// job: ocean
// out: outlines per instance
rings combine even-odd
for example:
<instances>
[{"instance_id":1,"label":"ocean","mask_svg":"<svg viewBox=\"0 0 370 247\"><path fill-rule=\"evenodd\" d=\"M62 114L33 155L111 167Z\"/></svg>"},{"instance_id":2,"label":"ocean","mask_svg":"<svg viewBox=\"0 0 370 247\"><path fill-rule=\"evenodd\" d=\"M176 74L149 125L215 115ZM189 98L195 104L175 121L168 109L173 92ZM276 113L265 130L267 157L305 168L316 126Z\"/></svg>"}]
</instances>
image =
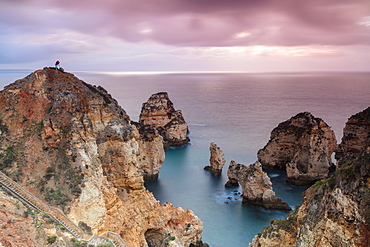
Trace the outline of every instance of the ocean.
<instances>
[{"instance_id":1,"label":"ocean","mask_svg":"<svg viewBox=\"0 0 370 247\"><path fill-rule=\"evenodd\" d=\"M350 116L365 109L370 106L370 73L319 72L303 73L185 73L143 74L73 72L76 76L88 83L103 86L116 99L132 120L137 121L140 113L142 103L146 102L152 93L167 92L176 109L181 109L184 117L189 126L191 143L185 147L166 150L166 159L161 169L158 181L147 183L147 187L161 203L170 202L174 205L191 209L204 223L203 241L214 247L246 247L253 237L275 218L284 218L286 213L278 211L268 211L261 208L243 204L240 196L241 188L227 189L223 186L227 181L227 168L231 160L247 165L257 161L256 152L267 143L271 132L279 123L287 120L298 113L307 111L324 120L336 132L337 142L341 140L343 127ZM285 172L268 171L277 196L288 202L291 207L301 204L303 191L307 188L285 184ZM224 152L227 162L220 178L215 178L208 172L202 169L209 164L209 144L214 141ZM2 72L0 76L0 90L6 85L29 74L25 72Z\"/></svg>"}]
</instances>

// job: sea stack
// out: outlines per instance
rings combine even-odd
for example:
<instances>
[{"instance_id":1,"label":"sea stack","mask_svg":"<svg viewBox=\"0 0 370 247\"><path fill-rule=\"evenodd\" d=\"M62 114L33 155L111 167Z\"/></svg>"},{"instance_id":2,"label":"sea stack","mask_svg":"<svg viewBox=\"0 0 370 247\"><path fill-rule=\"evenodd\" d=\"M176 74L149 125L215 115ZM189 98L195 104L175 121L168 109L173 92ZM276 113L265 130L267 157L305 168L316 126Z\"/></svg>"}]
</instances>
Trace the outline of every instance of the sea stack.
<instances>
[{"instance_id":1,"label":"sea stack","mask_svg":"<svg viewBox=\"0 0 370 247\"><path fill-rule=\"evenodd\" d=\"M212 142L211 144L210 142L210 166L205 166L204 169L208 171L215 177L217 177L221 175L223 166L226 162L223 151L218 147L216 143Z\"/></svg>"},{"instance_id":2,"label":"sea stack","mask_svg":"<svg viewBox=\"0 0 370 247\"><path fill-rule=\"evenodd\" d=\"M259 160L264 168L271 168L286 169L287 177L287 181L296 184L309 184L328 176L330 170L335 168L330 156L337 148L336 138L333 131L322 119L314 117L310 112L302 112L282 123L272 130L269 141L264 148L259 150L257 156Z\"/></svg>"},{"instance_id":3,"label":"sea stack","mask_svg":"<svg viewBox=\"0 0 370 247\"><path fill-rule=\"evenodd\" d=\"M343 135L341 143L337 151L336 150L335 158L338 160L342 158L346 155L350 155L350 156L359 154L364 151L370 152L370 107L369 107L363 111L351 116L346 123L343 131Z\"/></svg>"},{"instance_id":4,"label":"sea stack","mask_svg":"<svg viewBox=\"0 0 370 247\"><path fill-rule=\"evenodd\" d=\"M237 183L241 185L243 194L243 202L248 203L254 205L261 206L267 209L278 210L290 211L291 209L288 204L275 196L275 193L272 188L272 184L270 179L266 173L262 169L262 165L258 161L248 166L231 161L228 170L227 174L230 182L227 183L228 185Z\"/></svg>"},{"instance_id":5,"label":"sea stack","mask_svg":"<svg viewBox=\"0 0 370 247\"><path fill-rule=\"evenodd\" d=\"M79 230L74 230L76 241L87 245L86 240L100 236L116 236L126 243L118 246L151 246L155 242L164 245L170 241L175 246L201 246L202 221L190 210L175 207L169 203L160 204L145 187L143 175L155 170L163 158L163 148L162 139L155 130L148 128L138 128L132 124L130 118L106 90L99 86L93 86L79 79L72 74L49 68L43 68L5 87L0 93L0 170L30 193L25 194L39 205L43 202L55 208L48 211L61 215L57 208L65 212L64 221L73 230L79 228L87 229L86 238L80 237ZM0 192L0 198L6 207L0 206L0 220L7 223L0 235L1 242L7 246L48 246L50 242L57 241L53 246L69 246L73 231L66 232L50 222L50 218L35 212L24 214L23 204ZM23 218L24 225L11 222ZM22 233L18 238L11 234L15 232ZM16 218L12 218L15 212L22 214ZM15 201L19 203L13 207L9 206ZM17 242L22 236L22 243ZM19 207L16 212L11 209ZM12 210L11 214L6 212Z\"/></svg>"},{"instance_id":6,"label":"sea stack","mask_svg":"<svg viewBox=\"0 0 370 247\"><path fill-rule=\"evenodd\" d=\"M141 125L150 125L156 128L163 139L163 144L165 149L168 149L170 147L179 147L187 144L190 140L187 135L189 131L188 130L188 126L182 114L181 110L175 110L172 101L170 100L167 92L160 92L155 94L151 95L147 102L143 103L140 116L139 121Z\"/></svg>"}]
</instances>

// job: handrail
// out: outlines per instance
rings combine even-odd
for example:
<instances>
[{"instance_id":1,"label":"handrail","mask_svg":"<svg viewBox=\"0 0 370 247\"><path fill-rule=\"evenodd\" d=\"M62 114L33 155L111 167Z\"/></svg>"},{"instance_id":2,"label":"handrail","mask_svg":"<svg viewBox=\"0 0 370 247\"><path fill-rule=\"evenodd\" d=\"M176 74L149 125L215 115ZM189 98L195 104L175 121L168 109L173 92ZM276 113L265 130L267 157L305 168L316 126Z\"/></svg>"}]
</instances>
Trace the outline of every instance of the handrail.
<instances>
[{"instance_id":1,"label":"handrail","mask_svg":"<svg viewBox=\"0 0 370 247\"><path fill-rule=\"evenodd\" d=\"M10 178L0 171L0 184L14 195L23 201L28 205L33 208L41 211L47 214L62 225L76 238L82 240L88 241L92 239L95 235L89 235L85 233L82 229L77 226L58 208L52 207L48 205L35 196L31 193L25 189L19 184ZM111 231L107 231L99 236L100 237L111 241L115 246L122 247L128 247L119 235ZM107 237L103 237L103 235L109 236Z\"/></svg>"},{"instance_id":2,"label":"handrail","mask_svg":"<svg viewBox=\"0 0 370 247\"><path fill-rule=\"evenodd\" d=\"M117 233L109 231L108 231L104 233L99 236L102 236L106 235L108 239L113 240L113 243L117 246L128 247L127 245Z\"/></svg>"}]
</instances>

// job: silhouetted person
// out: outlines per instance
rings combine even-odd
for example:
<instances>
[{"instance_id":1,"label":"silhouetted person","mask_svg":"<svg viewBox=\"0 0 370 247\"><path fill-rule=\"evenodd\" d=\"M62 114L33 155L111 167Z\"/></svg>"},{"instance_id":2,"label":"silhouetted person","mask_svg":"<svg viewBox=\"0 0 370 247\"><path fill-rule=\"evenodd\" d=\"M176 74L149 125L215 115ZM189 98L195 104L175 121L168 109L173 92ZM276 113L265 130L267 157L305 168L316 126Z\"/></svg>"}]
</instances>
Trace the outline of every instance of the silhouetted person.
<instances>
[{"instance_id":1,"label":"silhouetted person","mask_svg":"<svg viewBox=\"0 0 370 247\"><path fill-rule=\"evenodd\" d=\"M55 69L58 70L59 70L60 66L59 64L61 63L58 61L56 61L55 65Z\"/></svg>"}]
</instances>

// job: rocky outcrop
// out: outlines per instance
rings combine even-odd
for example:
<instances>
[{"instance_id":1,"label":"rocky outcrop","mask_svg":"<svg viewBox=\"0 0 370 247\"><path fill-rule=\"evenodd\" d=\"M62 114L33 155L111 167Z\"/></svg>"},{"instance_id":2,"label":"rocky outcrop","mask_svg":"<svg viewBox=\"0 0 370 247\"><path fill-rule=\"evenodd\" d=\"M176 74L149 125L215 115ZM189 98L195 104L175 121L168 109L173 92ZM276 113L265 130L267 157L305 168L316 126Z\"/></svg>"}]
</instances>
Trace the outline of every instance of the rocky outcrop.
<instances>
[{"instance_id":1,"label":"rocky outcrop","mask_svg":"<svg viewBox=\"0 0 370 247\"><path fill-rule=\"evenodd\" d=\"M249 247L291 247L341 246L358 247L370 246L370 153L364 152L359 155L340 160L339 169L329 178L317 182L305 192L302 206L295 210L284 219L271 221L271 225L264 228L262 232L255 237Z\"/></svg>"},{"instance_id":2,"label":"rocky outcrop","mask_svg":"<svg viewBox=\"0 0 370 247\"><path fill-rule=\"evenodd\" d=\"M226 162L223 151L218 147L216 143L212 142L211 144L210 142L210 166L209 166L204 167L204 169L210 172L213 176L217 177L221 175L223 166Z\"/></svg>"},{"instance_id":3,"label":"rocky outcrop","mask_svg":"<svg viewBox=\"0 0 370 247\"><path fill-rule=\"evenodd\" d=\"M150 125L155 127L163 138L163 142L165 149L172 147L177 147L182 146L187 144L191 140L187 137L188 131L188 127L186 123L182 114L181 110L175 110L173 104L169 98L167 92L161 92L151 95L147 102L143 103L139 120L140 124L144 126L146 125Z\"/></svg>"},{"instance_id":4,"label":"rocky outcrop","mask_svg":"<svg viewBox=\"0 0 370 247\"><path fill-rule=\"evenodd\" d=\"M343 134L342 141L335 155L335 159L340 159L347 155L355 155L360 153L364 151L370 151L370 107L363 111L356 114L350 117L347 122L343 130Z\"/></svg>"},{"instance_id":5,"label":"rocky outcrop","mask_svg":"<svg viewBox=\"0 0 370 247\"><path fill-rule=\"evenodd\" d=\"M243 196L243 202L263 207L267 209L287 210L287 211L291 210L288 204L275 196L275 193L272 188L272 184L270 179L266 173L262 169L262 165L258 161L248 166L231 161L227 172L229 180L228 185L233 184L240 184L242 188Z\"/></svg>"},{"instance_id":6,"label":"rocky outcrop","mask_svg":"<svg viewBox=\"0 0 370 247\"><path fill-rule=\"evenodd\" d=\"M25 78L5 87L0 93L0 169L10 177L37 197L53 206L61 208L76 225L81 222L96 236L108 231L115 232L130 246L147 246L155 232L156 240L163 243L169 239L174 244L182 246L200 246L201 242L202 223L191 211L176 207L168 203L161 205L150 192L145 189L143 175L152 176L164 158L162 139L154 129L133 125L125 112L103 88L90 85L80 80L71 74L47 68L32 73ZM39 236L35 233L33 241L44 246L47 235Z\"/></svg>"},{"instance_id":7,"label":"rocky outcrop","mask_svg":"<svg viewBox=\"0 0 370 247\"><path fill-rule=\"evenodd\" d=\"M138 129L140 136L138 140L139 144L138 159L140 165L138 168L142 174L145 182L157 180L159 175L159 171L165 159L164 147L162 142L162 138L154 127L150 125L146 125L142 126L143 125L133 122L131 123Z\"/></svg>"},{"instance_id":8,"label":"rocky outcrop","mask_svg":"<svg viewBox=\"0 0 370 247\"><path fill-rule=\"evenodd\" d=\"M273 168L286 169L287 175L286 180L291 183L300 184L310 183L319 180L328 176L330 170L335 168L331 158L332 153L337 149L335 134L332 130L322 119L314 117L311 113L305 112L298 114L290 119L279 124L271 133L270 139L264 148L259 150L257 155L259 160L264 168Z\"/></svg>"}]
</instances>

